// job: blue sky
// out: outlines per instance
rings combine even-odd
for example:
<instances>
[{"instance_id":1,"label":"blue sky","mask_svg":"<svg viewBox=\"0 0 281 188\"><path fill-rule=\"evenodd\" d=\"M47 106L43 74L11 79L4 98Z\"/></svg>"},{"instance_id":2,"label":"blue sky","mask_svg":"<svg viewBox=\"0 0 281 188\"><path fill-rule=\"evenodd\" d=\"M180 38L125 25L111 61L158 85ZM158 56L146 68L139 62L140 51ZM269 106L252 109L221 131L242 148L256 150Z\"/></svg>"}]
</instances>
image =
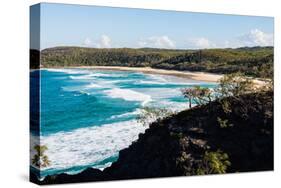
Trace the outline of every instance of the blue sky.
<instances>
[{"instance_id":1,"label":"blue sky","mask_svg":"<svg viewBox=\"0 0 281 188\"><path fill-rule=\"evenodd\" d=\"M144 47L167 48L193 49L204 48L219 48L249 46L264 46L273 45L273 40L274 22L273 18L267 17L240 16L184 12L137 9L103 7L56 4L50 4L42 3L41 8L41 49L57 46L78 46L102 48L117 48L124 47L139 48Z\"/></svg>"}]
</instances>

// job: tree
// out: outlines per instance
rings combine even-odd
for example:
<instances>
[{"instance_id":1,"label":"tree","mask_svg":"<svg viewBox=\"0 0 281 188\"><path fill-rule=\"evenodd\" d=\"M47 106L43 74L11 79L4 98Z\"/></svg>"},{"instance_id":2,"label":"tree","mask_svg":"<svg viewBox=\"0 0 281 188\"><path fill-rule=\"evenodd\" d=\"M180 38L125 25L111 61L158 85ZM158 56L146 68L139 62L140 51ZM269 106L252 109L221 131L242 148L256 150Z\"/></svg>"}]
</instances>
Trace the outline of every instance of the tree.
<instances>
[{"instance_id":1,"label":"tree","mask_svg":"<svg viewBox=\"0 0 281 188\"><path fill-rule=\"evenodd\" d=\"M196 86L192 88L186 88L182 90L182 92L185 98L187 98L189 102L189 108L191 108L192 102L193 101L198 105L202 105L211 102L212 98L212 92L209 88L205 88L198 86Z\"/></svg>"},{"instance_id":2,"label":"tree","mask_svg":"<svg viewBox=\"0 0 281 188\"><path fill-rule=\"evenodd\" d=\"M173 112L169 110L163 108L149 107L144 107L143 109L142 107L141 113L137 116L136 120L144 126L148 126L151 123L155 121L163 119L173 114Z\"/></svg>"},{"instance_id":3,"label":"tree","mask_svg":"<svg viewBox=\"0 0 281 188\"><path fill-rule=\"evenodd\" d=\"M37 154L35 154L32 160L32 163L36 166L40 168L42 167L46 167L50 165L50 160L49 160L47 155L45 155L45 151L48 149L47 146L43 145L37 145L35 146L34 147L35 151L36 149Z\"/></svg>"},{"instance_id":4,"label":"tree","mask_svg":"<svg viewBox=\"0 0 281 188\"><path fill-rule=\"evenodd\" d=\"M192 102L194 94L194 89L192 88L186 88L182 90L182 95L183 93L184 97L188 99L189 104L189 108L193 107L192 106Z\"/></svg>"},{"instance_id":5,"label":"tree","mask_svg":"<svg viewBox=\"0 0 281 188\"><path fill-rule=\"evenodd\" d=\"M237 73L233 74L229 74L225 75L221 78L219 82L219 86L216 88L216 92L218 93L217 97L219 98L233 96L239 96L239 95L251 92L255 91L254 90L254 85L253 81L249 78L244 76L240 73Z\"/></svg>"}]
</instances>

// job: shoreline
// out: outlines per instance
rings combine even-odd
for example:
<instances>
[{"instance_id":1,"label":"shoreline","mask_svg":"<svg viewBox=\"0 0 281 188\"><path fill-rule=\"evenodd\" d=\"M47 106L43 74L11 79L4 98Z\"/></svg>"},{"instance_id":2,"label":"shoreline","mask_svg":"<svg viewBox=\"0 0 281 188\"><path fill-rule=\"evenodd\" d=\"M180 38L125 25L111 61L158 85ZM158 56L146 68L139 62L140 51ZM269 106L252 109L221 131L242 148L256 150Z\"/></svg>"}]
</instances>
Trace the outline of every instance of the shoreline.
<instances>
[{"instance_id":1,"label":"shoreline","mask_svg":"<svg viewBox=\"0 0 281 188\"><path fill-rule=\"evenodd\" d=\"M73 67L59 67L62 68L83 68L101 70L108 70L127 71L133 71L145 73L150 74L156 74L165 75L174 76L182 78L200 81L216 83L220 80L219 79L223 77L223 75L221 74L215 74L203 72L199 72L181 71L173 70L157 69L149 67L132 67L114 66L77 66Z\"/></svg>"},{"instance_id":2,"label":"shoreline","mask_svg":"<svg viewBox=\"0 0 281 188\"><path fill-rule=\"evenodd\" d=\"M69 66L67 67L42 67L44 70L44 68L48 69L49 68L53 69L58 68L77 68L94 69L98 70L127 71L132 71L145 73L150 74L155 74L173 76L185 79L189 79L199 81L201 81L213 83L218 83L220 79L225 75L223 74L219 74L204 72L199 72L183 71L173 70L159 69L148 67L135 67L115 66ZM258 87L264 86L266 83L266 81L259 78L252 78L253 83Z\"/></svg>"}]
</instances>

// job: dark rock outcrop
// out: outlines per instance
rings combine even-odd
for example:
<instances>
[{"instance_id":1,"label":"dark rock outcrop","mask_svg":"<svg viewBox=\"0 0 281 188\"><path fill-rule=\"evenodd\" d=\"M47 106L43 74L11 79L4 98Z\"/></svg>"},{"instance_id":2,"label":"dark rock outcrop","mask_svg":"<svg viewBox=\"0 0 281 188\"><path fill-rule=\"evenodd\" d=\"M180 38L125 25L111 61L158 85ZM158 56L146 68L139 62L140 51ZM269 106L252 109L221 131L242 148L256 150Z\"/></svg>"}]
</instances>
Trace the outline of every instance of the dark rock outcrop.
<instances>
[{"instance_id":1,"label":"dark rock outcrop","mask_svg":"<svg viewBox=\"0 0 281 188\"><path fill-rule=\"evenodd\" d=\"M176 176L197 175L204 162L204 155L210 151L221 151L226 153L231 164L224 172L228 173L258 171L273 170L273 92L265 92L261 93L249 94L234 98L230 98L214 101L207 105L195 107L189 110L183 111L164 120L152 123L145 133L139 135L139 139L129 147L119 152L119 159L103 171L95 169L87 169L81 173L76 175L72 175L62 174L54 176L48 176L42 181L38 181L35 175L31 175L31 181L42 184L65 183L108 180L114 180ZM225 99L228 103L227 108L223 103ZM209 173L216 173L214 170ZM220 121L224 122L223 126Z\"/></svg>"}]
</instances>

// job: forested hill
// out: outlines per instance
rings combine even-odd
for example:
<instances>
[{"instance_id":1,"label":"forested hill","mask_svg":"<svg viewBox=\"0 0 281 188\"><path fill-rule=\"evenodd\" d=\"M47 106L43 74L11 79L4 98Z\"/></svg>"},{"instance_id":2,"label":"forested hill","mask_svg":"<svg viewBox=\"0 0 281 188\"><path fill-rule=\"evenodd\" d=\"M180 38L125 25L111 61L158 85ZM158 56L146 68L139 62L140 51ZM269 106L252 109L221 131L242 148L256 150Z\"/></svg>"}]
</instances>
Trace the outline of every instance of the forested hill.
<instances>
[{"instance_id":1,"label":"forested hill","mask_svg":"<svg viewBox=\"0 0 281 188\"><path fill-rule=\"evenodd\" d=\"M273 76L273 47L258 47L230 49L215 49L193 50L172 50L164 49L142 48L138 49L122 48L101 49L93 48L71 47L57 47L41 50L41 66L46 67L71 66L89 66L93 65L102 66L119 66L142 67L147 67L176 70L201 71L226 74L227 73L242 72L250 76L272 78Z\"/></svg>"}]
</instances>

